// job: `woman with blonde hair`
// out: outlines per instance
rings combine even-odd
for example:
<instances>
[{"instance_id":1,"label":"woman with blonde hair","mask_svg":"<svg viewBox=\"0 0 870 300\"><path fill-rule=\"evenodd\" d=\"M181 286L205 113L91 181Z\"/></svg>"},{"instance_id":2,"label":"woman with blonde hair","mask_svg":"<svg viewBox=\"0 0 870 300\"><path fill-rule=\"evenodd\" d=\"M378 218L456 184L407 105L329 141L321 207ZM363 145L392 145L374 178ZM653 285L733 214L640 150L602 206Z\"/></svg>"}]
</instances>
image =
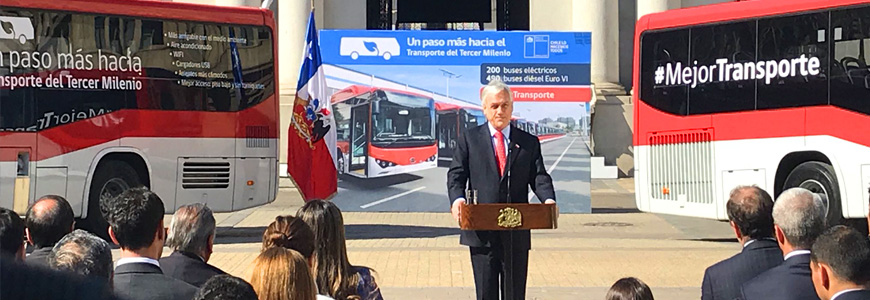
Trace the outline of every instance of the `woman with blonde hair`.
<instances>
[{"instance_id":1,"label":"woman with blonde hair","mask_svg":"<svg viewBox=\"0 0 870 300\"><path fill-rule=\"evenodd\" d=\"M299 252L281 247L272 247L262 252L254 261L254 269L250 282L259 297L259 300L317 300L317 293L314 281L305 258Z\"/></svg>"},{"instance_id":2,"label":"woman with blonde hair","mask_svg":"<svg viewBox=\"0 0 870 300\"><path fill-rule=\"evenodd\" d=\"M328 295L337 300L355 299L366 300L384 300L370 268L351 265L348 259L346 247L345 231L341 212L336 205L331 202L322 200L312 200L305 204L297 213L297 218L301 219L310 227L314 234L316 245L315 250L316 282L320 294Z\"/></svg>"}]
</instances>

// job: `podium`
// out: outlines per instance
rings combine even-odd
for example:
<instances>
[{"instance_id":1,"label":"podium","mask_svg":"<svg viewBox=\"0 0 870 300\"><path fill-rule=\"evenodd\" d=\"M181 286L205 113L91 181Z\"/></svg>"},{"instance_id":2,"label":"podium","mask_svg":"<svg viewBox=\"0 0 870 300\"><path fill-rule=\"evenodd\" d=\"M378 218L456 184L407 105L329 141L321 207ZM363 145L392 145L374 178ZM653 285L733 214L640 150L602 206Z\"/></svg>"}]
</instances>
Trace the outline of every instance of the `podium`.
<instances>
[{"instance_id":1,"label":"podium","mask_svg":"<svg viewBox=\"0 0 870 300\"><path fill-rule=\"evenodd\" d=\"M505 203L489 203L487 204L467 204L460 207L460 229L465 230L518 230L541 229L557 229L557 212L556 204Z\"/></svg>"},{"instance_id":2,"label":"podium","mask_svg":"<svg viewBox=\"0 0 870 300\"><path fill-rule=\"evenodd\" d=\"M465 230L481 230L504 231L539 229L556 229L558 212L555 204L506 203L489 203L485 204L468 204L460 206L460 229ZM506 272L501 299L510 300L518 299L512 284L506 284L513 282L513 272ZM509 233L505 245L508 249L504 263L513 267L513 233Z\"/></svg>"}]
</instances>

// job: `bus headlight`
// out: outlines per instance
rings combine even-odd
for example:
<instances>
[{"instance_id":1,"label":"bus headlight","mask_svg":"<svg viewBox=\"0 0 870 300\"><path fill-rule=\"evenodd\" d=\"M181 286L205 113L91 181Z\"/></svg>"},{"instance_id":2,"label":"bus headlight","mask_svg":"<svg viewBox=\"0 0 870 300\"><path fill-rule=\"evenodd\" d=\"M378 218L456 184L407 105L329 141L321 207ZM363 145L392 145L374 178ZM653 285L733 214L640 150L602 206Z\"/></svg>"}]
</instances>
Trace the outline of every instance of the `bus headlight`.
<instances>
[{"instance_id":1,"label":"bus headlight","mask_svg":"<svg viewBox=\"0 0 870 300\"><path fill-rule=\"evenodd\" d=\"M437 155L434 155L430 157L425 161L427 162L431 162L436 160L437 159Z\"/></svg>"},{"instance_id":2,"label":"bus headlight","mask_svg":"<svg viewBox=\"0 0 870 300\"><path fill-rule=\"evenodd\" d=\"M376 163L382 168L384 168L396 166L396 164L392 162L384 160L376 159L375 158Z\"/></svg>"}]
</instances>

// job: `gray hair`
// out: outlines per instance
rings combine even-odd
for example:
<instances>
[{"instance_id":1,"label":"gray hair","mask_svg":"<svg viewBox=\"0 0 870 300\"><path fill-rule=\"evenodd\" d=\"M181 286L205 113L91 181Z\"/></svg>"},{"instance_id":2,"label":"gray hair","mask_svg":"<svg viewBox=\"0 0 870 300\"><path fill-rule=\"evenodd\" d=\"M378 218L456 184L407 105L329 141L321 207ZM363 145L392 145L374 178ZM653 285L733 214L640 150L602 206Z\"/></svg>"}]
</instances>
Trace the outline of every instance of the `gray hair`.
<instances>
[{"instance_id":1,"label":"gray hair","mask_svg":"<svg viewBox=\"0 0 870 300\"><path fill-rule=\"evenodd\" d=\"M507 94L507 100L512 103L513 101L512 93L509 87L505 83L498 79L493 79L485 86L483 88L480 93L480 98L482 102L489 96L501 93Z\"/></svg>"},{"instance_id":2,"label":"gray hair","mask_svg":"<svg viewBox=\"0 0 870 300\"><path fill-rule=\"evenodd\" d=\"M825 208L824 204L819 196L803 188L792 188L785 191L779 196L774 204L773 213L774 223L781 228L786 239L795 249L810 249L816 238L826 229Z\"/></svg>"},{"instance_id":3,"label":"gray hair","mask_svg":"<svg viewBox=\"0 0 870 300\"><path fill-rule=\"evenodd\" d=\"M169 229L166 245L174 250L192 253L199 254L206 250L209 238L214 236L216 228L216 223L212 212L206 205L199 203L181 206L173 216Z\"/></svg>"},{"instance_id":4,"label":"gray hair","mask_svg":"<svg viewBox=\"0 0 870 300\"><path fill-rule=\"evenodd\" d=\"M110 280L112 273L112 257L110 245L104 240L84 230L78 229L63 237L52 249L48 257L48 261L49 265L52 269L71 272L86 276L92 276L107 280Z\"/></svg>"}]
</instances>

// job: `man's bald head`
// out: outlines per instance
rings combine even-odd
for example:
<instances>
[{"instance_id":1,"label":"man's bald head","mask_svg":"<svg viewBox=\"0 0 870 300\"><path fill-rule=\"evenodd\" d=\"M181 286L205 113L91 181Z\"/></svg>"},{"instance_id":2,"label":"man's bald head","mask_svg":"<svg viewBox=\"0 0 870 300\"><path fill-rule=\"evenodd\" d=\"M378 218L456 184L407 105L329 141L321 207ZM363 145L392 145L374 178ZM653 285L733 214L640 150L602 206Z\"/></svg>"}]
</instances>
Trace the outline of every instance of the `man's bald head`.
<instances>
[{"instance_id":1,"label":"man's bald head","mask_svg":"<svg viewBox=\"0 0 870 300\"><path fill-rule=\"evenodd\" d=\"M27 210L25 224L27 229L29 241L38 248L53 246L56 243L65 235L72 231L74 222L74 213L69 203L63 197L55 195L47 195L42 197Z\"/></svg>"},{"instance_id":2,"label":"man's bald head","mask_svg":"<svg viewBox=\"0 0 870 300\"><path fill-rule=\"evenodd\" d=\"M734 222L741 235L753 239L768 238L773 237L774 223L772 213L774 204L770 195L762 189L756 186L738 186L731 191L728 203L726 205L727 213L730 221Z\"/></svg>"}]
</instances>

